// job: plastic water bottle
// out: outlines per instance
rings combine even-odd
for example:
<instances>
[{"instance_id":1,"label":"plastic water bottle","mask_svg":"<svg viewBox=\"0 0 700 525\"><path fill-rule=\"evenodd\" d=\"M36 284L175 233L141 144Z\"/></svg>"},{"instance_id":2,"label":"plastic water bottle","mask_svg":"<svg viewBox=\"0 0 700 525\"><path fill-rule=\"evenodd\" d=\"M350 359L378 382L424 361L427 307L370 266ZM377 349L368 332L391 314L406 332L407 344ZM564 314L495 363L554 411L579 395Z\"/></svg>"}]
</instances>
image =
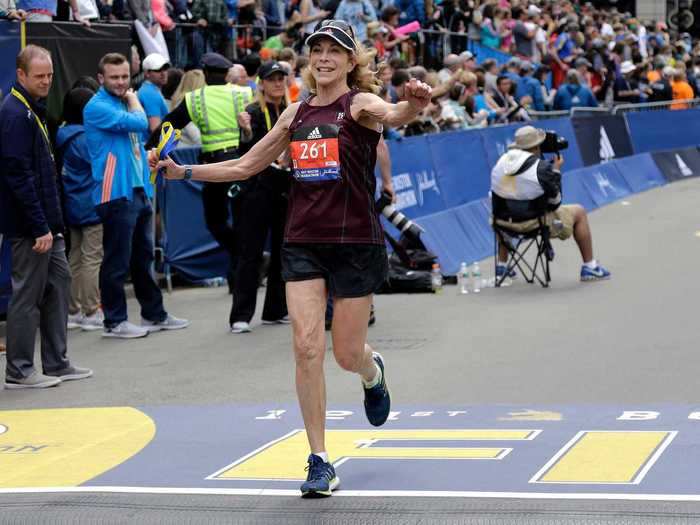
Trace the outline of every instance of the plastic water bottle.
<instances>
[{"instance_id":1,"label":"plastic water bottle","mask_svg":"<svg viewBox=\"0 0 700 525\"><path fill-rule=\"evenodd\" d=\"M481 271L478 262L474 262L472 268L471 274L472 280L472 291L475 293L480 293L482 284Z\"/></svg>"},{"instance_id":2,"label":"plastic water bottle","mask_svg":"<svg viewBox=\"0 0 700 525\"><path fill-rule=\"evenodd\" d=\"M438 263L434 263L432 266L431 275L431 286L433 293L440 294L442 291L443 281L441 272L440 267Z\"/></svg>"},{"instance_id":3,"label":"plastic water bottle","mask_svg":"<svg viewBox=\"0 0 700 525\"><path fill-rule=\"evenodd\" d=\"M458 278L458 286L457 291L459 295L469 294L469 270L468 266L466 262L462 262L459 269Z\"/></svg>"}]
</instances>

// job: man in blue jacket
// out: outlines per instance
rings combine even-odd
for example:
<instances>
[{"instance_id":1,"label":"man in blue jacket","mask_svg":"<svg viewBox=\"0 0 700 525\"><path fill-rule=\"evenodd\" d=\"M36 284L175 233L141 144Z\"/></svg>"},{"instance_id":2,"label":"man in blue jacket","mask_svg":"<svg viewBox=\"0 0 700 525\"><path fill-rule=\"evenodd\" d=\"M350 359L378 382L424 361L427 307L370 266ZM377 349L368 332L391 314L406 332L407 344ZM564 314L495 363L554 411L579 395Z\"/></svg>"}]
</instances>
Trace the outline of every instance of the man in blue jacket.
<instances>
[{"instance_id":1,"label":"man in blue jacket","mask_svg":"<svg viewBox=\"0 0 700 525\"><path fill-rule=\"evenodd\" d=\"M533 77L534 69L532 63L528 61L524 61L521 65L521 77L516 88L516 100L522 104L522 100L525 96L530 98L530 107L537 111L545 111L544 99L542 89L542 85L538 79Z\"/></svg>"},{"instance_id":2,"label":"man in blue jacket","mask_svg":"<svg viewBox=\"0 0 700 525\"><path fill-rule=\"evenodd\" d=\"M53 75L53 67L49 51L30 44L17 55L17 81L0 108L0 232L10 240L12 254L12 294L7 315L7 354L5 388L10 389L51 387L60 384L62 380L82 379L93 375L91 370L72 366L67 357L67 324L69 289L71 278L65 252L64 231L54 160L45 120L46 109L43 101L48 95ZM34 368L35 338L38 327L41 334L41 358L43 374Z\"/></svg>"},{"instance_id":3,"label":"man in blue jacket","mask_svg":"<svg viewBox=\"0 0 700 525\"><path fill-rule=\"evenodd\" d=\"M185 328L190 322L170 316L164 309L162 295L152 275L154 241L152 229L153 211L150 200L154 194L141 137L149 129L146 114L135 92L129 88L130 70L126 57L117 53L109 53L101 59L98 66L98 79L102 87L84 108L84 126L91 158L93 178L96 182L93 194L93 201L103 222L103 240L104 256L100 271L100 288L104 317L103 337L130 338L145 337L149 332ZM136 297L140 304L142 321L140 326L128 322L124 285L130 272Z\"/></svg>"},{"instance_id":4,"label":"man in blue jacket","mask_svg":"<svg viewBox=\"0 0 700 525\"><path fill-rule=\"evenodd\" d=\"M560 86L556 94L553 105L555 110L569 110L573 107L598 107L598 102L590 89L581 83L578 71L572 69L567 72L566 79L566 83Z\"/></svg>"}]
</instances>

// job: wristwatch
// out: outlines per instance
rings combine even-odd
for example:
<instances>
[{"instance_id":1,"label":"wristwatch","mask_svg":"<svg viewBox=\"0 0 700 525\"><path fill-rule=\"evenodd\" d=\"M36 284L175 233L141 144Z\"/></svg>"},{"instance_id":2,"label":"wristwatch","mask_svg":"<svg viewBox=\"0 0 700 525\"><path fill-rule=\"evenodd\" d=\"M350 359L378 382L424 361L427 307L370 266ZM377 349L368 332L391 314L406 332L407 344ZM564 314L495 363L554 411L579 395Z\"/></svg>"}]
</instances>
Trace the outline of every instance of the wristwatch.
<instances>
[{"instance_id":1,"label":"wristwatch","mask_svg":"<svg viewBox=\"0 0 700 525\"><path fill-rule=\"evenodd\" d=\"M185 166L185 170L183 180L190 180L192 177L192 167L190 166Z\"/></svg>"}]
</instances>

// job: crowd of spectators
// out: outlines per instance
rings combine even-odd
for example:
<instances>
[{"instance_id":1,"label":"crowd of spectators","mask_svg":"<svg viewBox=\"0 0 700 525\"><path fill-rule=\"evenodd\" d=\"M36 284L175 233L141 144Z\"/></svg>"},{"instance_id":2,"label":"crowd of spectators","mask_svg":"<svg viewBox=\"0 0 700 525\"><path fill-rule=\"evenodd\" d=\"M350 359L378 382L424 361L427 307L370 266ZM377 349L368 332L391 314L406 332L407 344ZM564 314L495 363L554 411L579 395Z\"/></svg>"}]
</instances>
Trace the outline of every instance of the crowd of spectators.
<instances>
[{"instance_id":1,"label":"crowd of spectators","mask_svg":"<svg viewBox=\"0 0 700 525\"><path fill-rule=\"evenodd\" d=\"M2 16L32 20L73 19L87 24L99 20L136 20L152 34L172 32L179 25L192 31L177 38L186 39L189 55L186 63L170 62L185 69L196 68L204 51L217 51L240 63L231 76L248 82L255 68L245 64L276 59L290 66L290 92L292 101L301 96L300 70L306 65L304 38L322 18L335 18L347 21L365 46L376 49L376 62L388 101L401 100L402 85L413 76L430 83L437 95L419 120L400 132L409 134L446 129L466 128L539 118L542 112L619 104L693 99L700 88L700 44L687 33L672 32L663 22L640 21L628 13L600 9L576 0L271 0L25 0L0 0ZM166 38L171 49L180 44ZM686 108L681 101L671 109Z\"/></svg>"}]
</instances>

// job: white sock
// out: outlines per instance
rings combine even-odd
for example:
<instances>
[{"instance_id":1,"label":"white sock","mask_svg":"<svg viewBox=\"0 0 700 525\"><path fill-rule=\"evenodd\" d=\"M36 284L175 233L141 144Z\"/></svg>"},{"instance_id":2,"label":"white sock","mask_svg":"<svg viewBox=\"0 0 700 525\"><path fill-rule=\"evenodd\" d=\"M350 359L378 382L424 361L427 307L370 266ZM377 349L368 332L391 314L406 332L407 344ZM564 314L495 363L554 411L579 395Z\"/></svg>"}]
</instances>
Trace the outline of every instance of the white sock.
<instances>
[{"instance_id":1,"label":"white sock","mask_svg":"<svg viewBox=\"0 0 700 525\"><path fill-rule=\"evenodd\" d=\"M507 267L507 262L499 261L497 261L497 266L502 267Z\"/></svg>"},{"instance_id":2,"label":"white sock","mask_svg":"<svg viewBox=\"0 0 700 525\"><path fill-rule=\"evenodd\" d=\"M320 458L326 463L328 463L329 459L328 455L326 451L322 451L324 452L317 452L312 454Z\"/></svg>"},{"instance_id":3,"label":"white sock","mask_svg":"<svg viewBox=\"0 0 700 525\"><path fill-rule=\"evenodd\" d=\"M376 372L374 378L370 381L366 381L363 377L362 380L363 386L368 389L373 387L379 384L382 378L381 370L375 361L374 365L375 365Z\"/></svg>"},{"instance_id":4,"label":"white sock","mask_svg":"<svg viewBox=\"0 0 700 525\"><path fill-rule=\"evenodd\" d=\"M584 262L584 266L585 266L590 269L594 269L597 268L598 264L596 260L594 259L592 259L592 260L588 262Z\"/></svg>"}]
</instances>

